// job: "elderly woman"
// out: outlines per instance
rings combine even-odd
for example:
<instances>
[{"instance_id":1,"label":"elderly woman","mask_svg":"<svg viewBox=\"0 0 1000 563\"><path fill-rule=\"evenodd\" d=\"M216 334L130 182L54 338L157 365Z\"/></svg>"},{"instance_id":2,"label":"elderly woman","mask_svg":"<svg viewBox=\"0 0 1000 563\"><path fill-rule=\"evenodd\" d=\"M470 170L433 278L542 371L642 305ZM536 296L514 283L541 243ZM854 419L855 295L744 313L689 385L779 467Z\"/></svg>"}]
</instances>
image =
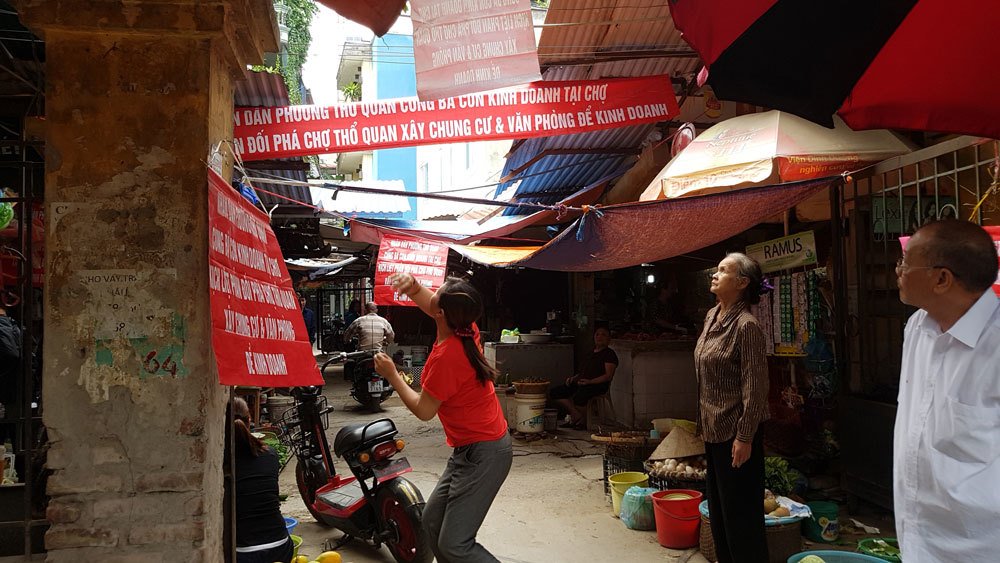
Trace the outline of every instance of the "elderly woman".
<instances>
[{"instance_id":1,"label":"elderly woman","mask_svg":"<svg viewBox=\"0 0 1000 563\"><path fill-rule=\"evenodd\" d=\"M768 562L768 556L762 509L764 470L764 458L759 424L767 418L768 376L764 336L756 318L750 313L749 306L758 303L765 286L759 264L744 254L730 253L722 260L712 278L710 290L717 296L718 304L709 311L695 350L695 360L699 391L698 426L705 443L708 464L707 491L712 533L719 563Z\"/></svg>"}]
</instances>

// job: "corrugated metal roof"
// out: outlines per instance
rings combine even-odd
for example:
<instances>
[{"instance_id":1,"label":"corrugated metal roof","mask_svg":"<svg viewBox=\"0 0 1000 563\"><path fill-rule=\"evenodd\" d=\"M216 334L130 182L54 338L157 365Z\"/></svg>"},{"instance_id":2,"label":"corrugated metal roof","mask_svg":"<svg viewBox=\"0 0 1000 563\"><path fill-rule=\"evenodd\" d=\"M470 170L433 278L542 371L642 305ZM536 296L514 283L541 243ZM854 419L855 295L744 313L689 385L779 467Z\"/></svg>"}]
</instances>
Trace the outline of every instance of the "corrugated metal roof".
<instances>
[{"instance_id":1,"label":"corrugated metal roof","mask_svg":"<svg viewBox=\"0 0 1000 563\"><path fill-rule=\"evenodd\" d=\"M247 69L244 73L244 80L235 82L234 95L234 106L288 106L289 98L284 80L280 74L264 72L257 72Z\"/></svg>"},{"instance_id":2,"label":"corrugated metal roof","mask_svg":"<svg viewBox=\"0 0 1000 563\"><path fill-rule=\"evenodd\" d=\"M550 81L579 80L660 75L689 78L700 66L700 62L673 25L667 1L647 6L637 6L637 0L551 0L545 25L568 23L573 25L544 27L538 42L539 62L546 67L543 78ZM625 170L636 161L630 156L607 155L607 149L638 149L659 139L654 123L584 133L528 139L516 146L509 155L503 171L505 177L546 151L560 149L592 150L593 154L557 155L546 156L533 164L511 180L540 171L558 169L550 173L523 179L517 190L517 200L551 203L563 194L590 183L619 169ZM639 58L598 62L607 57L629 57L632 52ZM512 181L497 186L496 195L509 187ZM664 53L663 57L649 58L658 51ZM561 166L579 164L565 169ZM517 213L508 209L505 214ZM525 195L534 195L529 201Z\"/></svg>"},{"instance_id":3,"label":"corrugated metal roof","mask_svg":"<svg viewBox=\"0 0 1000 563\"><path fill-rule=\"evenodd\" d=\"M644 55L651 51L662 51L666 53L688 53L692 51L673 24L667 0L644 6L638 0L551 0L545 22L546 26L538 41L539 63L544 66L595 56L626 55L631 51L641 51Z\"/></svg>"},{"instance_id":4,"label":"corrugated metal roof","mask_svg":"<svg viewBox=\"0 0 1000 563\"><path fill-rule=\"evenodd\" d=\"M410 198L379 194L345 191L336 192L332 189L321 187L325 182L318 180L310 181L317 185L310 188L312 200L316 205L326 210L345 214L364 213L404 213L411 211ZM336 181L339 185L374 188L397 191L405 194L406 190L403 180L385 180L367 179L359 181Z\"/></svg>"},{"instance_id":5,"label":"corrugated metal roof","mask_svg":"<svg viewBox=\"0 0 1000 563\"><path fill-rule=\"evenodd\" d=\"M286 106L290 104L287 88L281 75L264 72L257 72L247 69L244 73L244 80L235 82L234 95L234 105L238 107L245 106ZM307 187L255 182L255 186L297 201L311 203L312 199ZM251 176L258 177L277 178L306 182L306 173L302 170L274 169L258 169L247 170ZM268 208L278 205L285 207L296 205L286 200L263 193L257 193L263 205ZM280 159L289 162L302 162L302 158ZM312 213L312 209L302 206L303 212ZM234 171L234 176L239 173Z\"/></svg>"},{"instance_id":6,"label":"corrugated metal roof","mask_svg":"<svg viewBox=\"0 0 1000 563\"><path fill-rule=\"evenodd\" d=\"M503 191L519 180L515 200L520 202L552 204L607 176L623 174L635 160L635 156L624 154L573 154L565 155L557 154L544 156L532 164L516 179L500 184L499 189ZM527 215L534 211L529 209L509 208L504 210L503 215ZM545 171L551 172L533 176L531 175Z\"/></svg>"}]
</instances>

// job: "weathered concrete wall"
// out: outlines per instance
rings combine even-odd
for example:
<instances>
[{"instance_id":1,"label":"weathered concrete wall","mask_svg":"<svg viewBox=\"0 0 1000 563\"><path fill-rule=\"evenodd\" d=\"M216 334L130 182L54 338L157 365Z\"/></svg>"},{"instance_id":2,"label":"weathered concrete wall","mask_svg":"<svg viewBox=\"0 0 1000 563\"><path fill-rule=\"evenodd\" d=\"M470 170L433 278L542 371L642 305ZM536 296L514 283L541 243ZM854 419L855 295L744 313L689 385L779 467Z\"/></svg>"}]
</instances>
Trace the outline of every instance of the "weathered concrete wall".
<instances>
[{"instance_id":1,"label":"weathered concrete wall","mask_svg":"<svg viewBox=\"0 0 1000 563\"><path fill-rule=\"evenodd\" d=\"M51 528L46 537L49 562L222 561L222 458L227 388L218 385L212 356L207 283L207 203L205 162L212 147L232 134L232 74L241 51L231 47L224 24L202 17L207 5L216 16L223 3L22 2L17 5L27 25L44 32L47 48L46 121L46 203L48 212L45 301L44 418L52 444L48 455ZM170 14L158 20L154 9Z\"/></svg>"}]
</instances>

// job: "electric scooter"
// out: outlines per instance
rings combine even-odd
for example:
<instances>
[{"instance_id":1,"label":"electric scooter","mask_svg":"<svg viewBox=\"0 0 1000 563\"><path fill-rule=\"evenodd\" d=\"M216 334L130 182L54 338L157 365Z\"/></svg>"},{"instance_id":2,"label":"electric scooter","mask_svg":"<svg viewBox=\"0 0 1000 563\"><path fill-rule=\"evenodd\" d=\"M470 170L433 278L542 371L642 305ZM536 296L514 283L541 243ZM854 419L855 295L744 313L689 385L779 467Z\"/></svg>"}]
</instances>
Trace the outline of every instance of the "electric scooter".
<instances>
[{"instance_id":1,"label":"electric scooter","mask_svg":"<svg viewBox=\"0 0 1000 563\"><path fill-rule=\"evenodd\" d=\"M329 414L333 409L321 393L321 386L293 388L295 406L284 414L278 424L284 431L283 440L296 452L296 480L299 492L310 513L322 525L340 530L345 534L329 549L336 549L356 538L372 543L378 549L384 543L398 563L430 563L433 558L428 538L421 524L424 500L419 490L402 475L413 470L405 457L395 457L405 446L393 422L387 418L344 426L336 435L332 453L325 432L329 425ZM334 462L334 455L343 458L352 472L350 476L338 474ZM335 359L343 361L360 357L371 352L340 353Z\"/></svg>"}]
</instances>

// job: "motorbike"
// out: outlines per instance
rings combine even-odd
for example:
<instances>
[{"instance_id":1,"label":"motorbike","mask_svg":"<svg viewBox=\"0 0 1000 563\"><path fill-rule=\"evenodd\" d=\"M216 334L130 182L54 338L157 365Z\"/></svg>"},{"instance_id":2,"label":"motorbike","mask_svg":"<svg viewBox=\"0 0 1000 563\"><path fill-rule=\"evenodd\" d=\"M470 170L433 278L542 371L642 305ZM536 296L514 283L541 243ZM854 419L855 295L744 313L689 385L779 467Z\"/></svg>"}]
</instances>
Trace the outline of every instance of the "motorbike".
<instances>
[{"instance_id":1,"label":"motorbike","mask_svg":"<svg viewBox=\"0 0 1000 563\"><path fill-rule=\"evenodd\" d=\"M321 525L338 529L345 534L330 549L337 549L356 538L369 542L378 550L384 544L398 563L430 563L433 558L428 538L421 524L424 500L419 490L402 475L413 470L406 458L396 456L405 446L392 420L384 418L365 423L349 424L339 430L334 440L332 454L326 435L332 408L321 393L321 387L300 387L293 390L294 406L285 413L279 422L285 443L294 450L297 460L295 472L298 490L310 513ZM343 459L352 475L339 474L334 463L334 455ZM342 353L337 358L342 361L362 353Z\"/></svg>"},{"instance_id":2,"label":"motorbike","mask_svg":"<svg viewBox=\"0 0 1000 563\"><path fill-rule=\"evenodd\" d=\"M381 403L388 399L395 391L386 379L377 374L374 365L374 359L375 351L358 351L347 353L346 360L339 355L335 355L324 363L321 369L321 373L325 373L328 366L338 363L344 363L344 378L351 383L351 397L361 405L374 412L382 412Z\"/></svg>"},{"instance_id":3,"label":"motorbike","mask_svg":"<svg viewBox=\"0 0 1000 563\"><path fill-rule=\"evenodd\" d=\"M341 318L334 318L324 322L321 337L321 348L324 353L331 353L337 351L345 350L345 344L343 338L344 333L347 327L346 323Z\"/></svg>"}]
</instances>

